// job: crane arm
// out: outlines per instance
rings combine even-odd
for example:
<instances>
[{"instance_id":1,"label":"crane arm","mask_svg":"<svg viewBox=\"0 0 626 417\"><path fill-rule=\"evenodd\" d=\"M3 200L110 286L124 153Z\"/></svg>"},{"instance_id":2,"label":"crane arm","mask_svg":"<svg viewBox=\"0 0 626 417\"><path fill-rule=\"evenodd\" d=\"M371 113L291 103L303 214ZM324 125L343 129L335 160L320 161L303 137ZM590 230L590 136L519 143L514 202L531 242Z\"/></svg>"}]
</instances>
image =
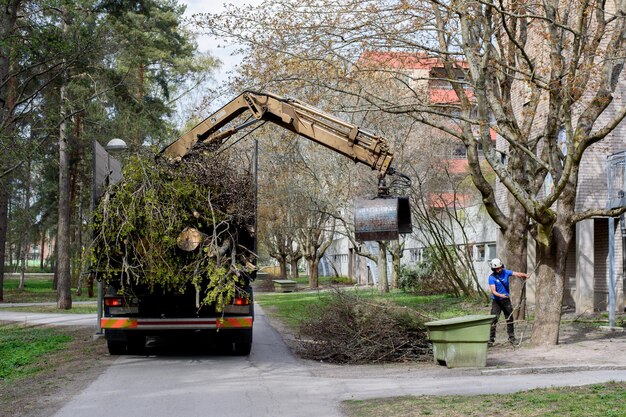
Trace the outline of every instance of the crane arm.
<instances>
[{"instance_id":1,"label":"crane arm","mask_svg":"<svg viewBox=\"0 0 626 417\"><path fill-rule=\"evenodd\" d=\"M160 154L170 159L182 158L198 142L207 143L220 143L251 123L246 123L220 132L224 126L249 110L254 121L267 120L314 141L349 158L358 163L362 163L379 172L383 176L394 171L390 166L394 158L386 139L363 130L357 126L346 122L298 100L284 98L273 94L245 91L230 102L197 125L163 150Z\"/></svg>"}]
</instances>

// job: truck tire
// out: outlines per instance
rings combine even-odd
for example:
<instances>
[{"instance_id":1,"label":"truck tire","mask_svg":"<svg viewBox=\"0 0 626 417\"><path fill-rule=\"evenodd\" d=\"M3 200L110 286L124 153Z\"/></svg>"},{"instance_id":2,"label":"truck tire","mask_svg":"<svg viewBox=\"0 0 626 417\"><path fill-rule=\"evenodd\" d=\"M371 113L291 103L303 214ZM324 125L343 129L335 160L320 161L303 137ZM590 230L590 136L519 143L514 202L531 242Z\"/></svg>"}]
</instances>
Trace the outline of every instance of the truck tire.
<instances>
[{"instance_id":1,"label":"truck tire","mask_svg":"<svg viewBox=\"0 0 626 417\"><path fill-rule=\"evenodd\" d=\"M114 340L108 340L107 343L108 350L110 355L120 355L125 354L127 349L127 345L125 342Z\"/></svg>"},{"instance_id":2,"label":"truck tire","mask_svg":"<svg viewBox=\"0 0 626 417\"><path fill-rule=\"evenodd\" d=\"M145 354L145 344L146 340L144 335L133 335L128 337L127 350L129 355L141 355Z\"/></svg>"},{"instance_id":3,"label":"truck tire","mask_svg":"<svg viewBox=\"0 0 626 417\"><path fill-rule=\"evenodd\" d=\"M234 343L233 351L234 355L239 356L248 356L251 352L252 342L238 342Z\"/></svg>"},{"instance_id":4,"label":"truck tire","mask_svg":"<svg viewBox=\"0 0 626 417\"><path fill-rule=\"evenodd\" d=\"M233 344L233 351L234 355L241 356L247 356L251 353L252 341L252 337L253 333L251 328L245 332L237 338L236 338Z\"/></svg>"}]
</instances>

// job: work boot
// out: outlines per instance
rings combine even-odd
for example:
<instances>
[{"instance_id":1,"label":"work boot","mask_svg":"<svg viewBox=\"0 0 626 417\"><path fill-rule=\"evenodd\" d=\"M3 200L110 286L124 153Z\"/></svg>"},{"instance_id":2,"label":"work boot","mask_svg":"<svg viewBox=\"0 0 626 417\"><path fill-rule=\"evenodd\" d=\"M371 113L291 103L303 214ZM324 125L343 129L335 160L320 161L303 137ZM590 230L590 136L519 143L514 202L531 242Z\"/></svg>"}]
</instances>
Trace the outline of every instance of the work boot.
<instances>
[{"instance_id":1,"label":"work boot","mask_svg":"<svg viewBox=\"0 0 626 417\"><path fill-rule=\"evenodd\" d=\"M492 347L494 346L494 342L493 340L489 340L488 343L488 347Z\"/></svg>"},{"instance_id":2,"label":"work boot","mask_svg":"<svg viewBox=\"0 0 626 417\"><path fill-rule=\"evenodd\" d=\"M519 346L520 343L519 340L514 337L510 337L509 340L510 343L515 347L515 346Z\"/></svg>"}]
</instances>

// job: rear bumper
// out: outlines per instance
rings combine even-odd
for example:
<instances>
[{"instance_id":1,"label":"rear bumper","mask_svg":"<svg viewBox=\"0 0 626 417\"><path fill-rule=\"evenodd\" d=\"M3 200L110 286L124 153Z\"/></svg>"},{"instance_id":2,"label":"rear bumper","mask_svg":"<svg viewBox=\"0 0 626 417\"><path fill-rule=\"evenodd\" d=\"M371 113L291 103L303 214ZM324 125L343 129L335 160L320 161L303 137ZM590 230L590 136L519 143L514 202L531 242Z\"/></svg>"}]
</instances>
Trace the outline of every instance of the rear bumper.
<instances>
[{"instance_id":1,"label":"rear bumper","mask_svg":"<svg viewBox=\"0 0 626 417\"><path fill-rule=\"evenodd\" d=\"M252 328L253 320L253 316L243 316L239 317L198 318L178 318L174 319L121 317L111 317L101 318L99 326L103 329L130 330L164 330L185 329L189 330L214 329L243 329Z\"/></svg>"}]
</instances>

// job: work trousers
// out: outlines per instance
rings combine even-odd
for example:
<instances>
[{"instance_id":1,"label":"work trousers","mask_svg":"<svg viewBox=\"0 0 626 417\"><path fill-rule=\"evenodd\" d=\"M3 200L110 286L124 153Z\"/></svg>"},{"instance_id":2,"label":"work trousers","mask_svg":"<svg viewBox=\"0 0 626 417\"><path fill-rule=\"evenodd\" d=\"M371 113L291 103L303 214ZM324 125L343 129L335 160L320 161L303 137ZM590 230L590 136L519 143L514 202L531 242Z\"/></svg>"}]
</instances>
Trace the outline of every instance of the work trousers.
<instances>
[{"instance_id":1,"label":"work trousers","mask_svg":"<svg viewBox=\"0 0 626 417\"><path fill-rule=\"evenodd\" d=\"M496 315L491 325L490 339L491 343L495 341L496 331L496 327L500 313L503 312L507 323L507 331L509 339L511 340L515 339L514 326L513 309L512 304L509 298L504 299L500 298L492 299L491 315Z\"/></svg>"}]
</instances>

